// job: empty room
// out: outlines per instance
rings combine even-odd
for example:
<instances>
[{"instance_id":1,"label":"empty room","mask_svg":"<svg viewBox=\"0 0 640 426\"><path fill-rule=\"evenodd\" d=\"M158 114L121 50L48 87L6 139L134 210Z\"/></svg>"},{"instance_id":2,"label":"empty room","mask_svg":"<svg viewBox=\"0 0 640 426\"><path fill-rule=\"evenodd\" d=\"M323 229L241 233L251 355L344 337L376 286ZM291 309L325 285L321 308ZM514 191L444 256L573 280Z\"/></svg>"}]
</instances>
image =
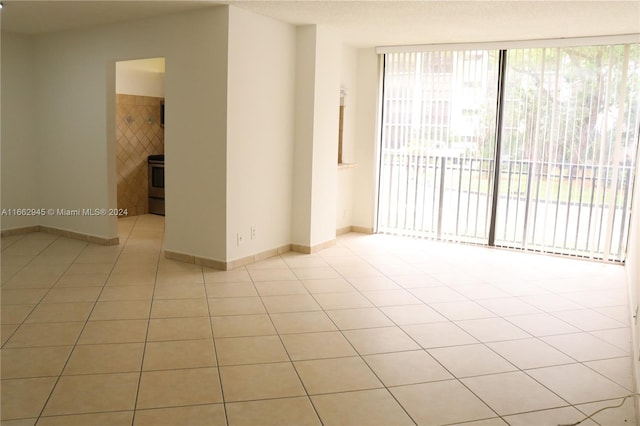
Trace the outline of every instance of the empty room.
<instances>
[{"instance_id":1,"label":"empty room","mask_svg":"<svg viewBox=\"0 0 640 426\"><path fill-rule=\"evenodd\" d=\"M640 335L637 319L640 296L640 5L639 1L32 1L0 1L1 286L0 421L3 426L90 425L475 425L635 425L639 414Z\"/></svg>"}]
</instances>

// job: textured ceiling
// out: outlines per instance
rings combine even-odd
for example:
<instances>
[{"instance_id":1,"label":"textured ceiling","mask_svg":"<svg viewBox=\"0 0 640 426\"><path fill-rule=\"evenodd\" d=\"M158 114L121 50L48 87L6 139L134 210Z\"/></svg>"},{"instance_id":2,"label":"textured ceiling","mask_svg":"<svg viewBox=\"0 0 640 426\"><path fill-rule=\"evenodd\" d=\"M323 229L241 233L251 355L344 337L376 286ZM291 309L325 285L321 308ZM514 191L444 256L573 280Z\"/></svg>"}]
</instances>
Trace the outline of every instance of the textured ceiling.
<instances>
[{"instance_id":1,"label":"textured ceiling","mask_svg":"<svg viewBox=\"0 0 640 426\"><path fill-rule=\"evenodd\" d=\"M54 1L4 0L5 6L2 10L2 29L27 34L37 34L125 21L224 4L229 4L293 24L319 24L336 30L348 44L359 47L408 44L519 40L625 34L640 34L640 1L515 1L268 1Z\"/></svg>"}]
</instances>

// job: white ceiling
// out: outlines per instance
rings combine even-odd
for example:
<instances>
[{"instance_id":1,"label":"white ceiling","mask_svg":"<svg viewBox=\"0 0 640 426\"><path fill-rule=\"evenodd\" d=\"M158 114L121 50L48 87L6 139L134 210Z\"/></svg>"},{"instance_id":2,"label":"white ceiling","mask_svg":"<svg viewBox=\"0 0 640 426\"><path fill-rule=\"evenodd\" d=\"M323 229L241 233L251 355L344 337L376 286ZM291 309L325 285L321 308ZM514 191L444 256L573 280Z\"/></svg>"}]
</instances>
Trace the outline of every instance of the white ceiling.
<instances>
[{"instance_id":1,"label":"white ceiling","mask_svg":"<svg viewBox=\"0 0 640 426\"><path fill-rule=\"evenodd\" d=\"M429 0L419 1L347 1L343 0L323 1L221 1L215 0L191 1L55 1L4 0L1 25L3 30L28 34L38 34L139 19L224 4L229 4L293 24L319 24L336 30L348 44L359 47L390 45L515 40L628 34L640 34L640 1L582 1L578 0L562 1L498 1L494 0L476 1Z\"/></svg>"}]
</instances>

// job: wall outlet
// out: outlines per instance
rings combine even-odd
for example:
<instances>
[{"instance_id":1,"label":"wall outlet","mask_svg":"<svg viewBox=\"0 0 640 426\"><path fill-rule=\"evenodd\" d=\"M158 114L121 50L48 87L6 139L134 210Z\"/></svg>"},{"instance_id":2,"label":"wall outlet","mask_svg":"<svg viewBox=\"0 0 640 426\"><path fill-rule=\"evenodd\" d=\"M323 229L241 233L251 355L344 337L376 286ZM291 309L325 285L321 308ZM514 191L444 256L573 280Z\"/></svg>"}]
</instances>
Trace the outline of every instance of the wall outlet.
<instances>
[{"instance_id":1,"label":"wall outlet","mask_svg":"<svg viewBox=\"0 0 640 426\"><path fill-rule=\"evenodd\" d=\"M251 227L250 231L251 239L252 240L254 240L256 237L256 229L255 227Z\"/></svg>"},{"instance_id":2,"label":"wall outlet","mask_svg":"<svg viewBox=\"0 0 640 426\"><path fill-rule=\"evenodd\" d=\"M243 244L244 243L244 239L242 235L238 233L237 236L237 246L239 246Z\"/></svg>"}]
</instances>

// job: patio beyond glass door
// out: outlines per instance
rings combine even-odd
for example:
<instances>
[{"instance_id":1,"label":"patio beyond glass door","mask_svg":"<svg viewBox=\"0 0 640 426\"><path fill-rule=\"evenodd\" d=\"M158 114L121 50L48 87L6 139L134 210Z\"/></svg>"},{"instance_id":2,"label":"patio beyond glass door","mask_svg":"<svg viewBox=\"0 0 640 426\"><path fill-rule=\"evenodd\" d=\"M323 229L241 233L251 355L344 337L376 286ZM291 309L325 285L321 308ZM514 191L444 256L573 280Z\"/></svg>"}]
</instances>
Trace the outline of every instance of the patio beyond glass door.
<instances>
[{"instance_id":1,"label":"patio beyond glass door","mask_svg":"<svg viewBox=\"0 0 640 426\"><path fill-rule=\"evenodd\" d=\"M640 50L638 45L619 45L566 48L516 49L508 51L507 60L500 168L500 177L495 245L620 261L624 260L629 229L629 220L636 153L638 149Z\"/></svg>"},{"instance_id":2,"label":"patio beyond glass door","mask_svg":"<svg viewBox=\"0 0 640 426\"><path fill-rule=\"evenodd\" d=\"M487 238L493 184L496 92L498 65L498 51L450 51L389 54L385 55L384 99L378 211L378 231L383 232L459 241L485 243Z\"/></svg>"},{"instance_id":3,"label":"patio beyond glass door","mask_svg":"<svg viewBox=\"0 0 640 426\"><path fill-rule=\"evenodd\" d=\"M381 143L379 173L377 230L381 232L524 249L624 262L629 231L630 210L636 164L640 123L640 44L559 48L513 49L503 51L481 50L435 51L385 54ZM499 82L503 82L501 97L498 93ZM501 149L495 152L499 140Z\"/></svg>"}]
</instances>

